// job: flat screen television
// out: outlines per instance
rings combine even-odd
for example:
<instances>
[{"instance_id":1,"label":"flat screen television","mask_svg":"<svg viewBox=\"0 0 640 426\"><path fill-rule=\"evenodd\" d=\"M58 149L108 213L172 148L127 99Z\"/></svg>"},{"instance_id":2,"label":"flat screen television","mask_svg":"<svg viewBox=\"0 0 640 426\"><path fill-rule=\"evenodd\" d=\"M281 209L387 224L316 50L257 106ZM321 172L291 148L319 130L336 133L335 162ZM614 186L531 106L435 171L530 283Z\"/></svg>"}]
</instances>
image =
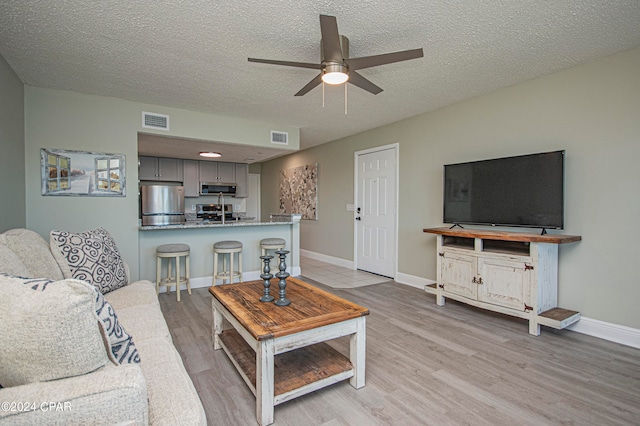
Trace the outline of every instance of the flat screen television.
<instances>
[{"instance_id":1,"label":"flat screen television","mask_svg":"<svg viewBox=\"0 0 640 426\"><path fill-rule=\"evenodd\" d=\"M546 229L564 229L564 150L559 151L444 165L444 194L443 223L541 228Z\"/></svg>"}]
</instances>

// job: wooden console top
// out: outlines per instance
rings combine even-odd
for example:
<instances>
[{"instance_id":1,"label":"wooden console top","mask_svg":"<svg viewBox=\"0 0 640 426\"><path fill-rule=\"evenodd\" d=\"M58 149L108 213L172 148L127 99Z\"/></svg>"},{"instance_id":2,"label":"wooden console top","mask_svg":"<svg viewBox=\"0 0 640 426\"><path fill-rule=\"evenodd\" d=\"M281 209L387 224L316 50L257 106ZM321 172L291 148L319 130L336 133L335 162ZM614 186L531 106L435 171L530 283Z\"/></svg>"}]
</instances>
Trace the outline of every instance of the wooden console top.
<instances>
[{"instance_id":1,"label":"wooden console top","mask_svg":"<svg viewBox=\"0 0 640 426\"><path fill-rule=\"evenodd\" d=\"M528 242L536 242L554 244L562 244L580 241L582 236L555 234L544 234L544 235L532 233L517 232L486 230L461 229L459 228L451 229L447 227L439 227L437 228L425 228L422 232L448 236L475 238L494 240Z\"/></svg>"}]
</instances>

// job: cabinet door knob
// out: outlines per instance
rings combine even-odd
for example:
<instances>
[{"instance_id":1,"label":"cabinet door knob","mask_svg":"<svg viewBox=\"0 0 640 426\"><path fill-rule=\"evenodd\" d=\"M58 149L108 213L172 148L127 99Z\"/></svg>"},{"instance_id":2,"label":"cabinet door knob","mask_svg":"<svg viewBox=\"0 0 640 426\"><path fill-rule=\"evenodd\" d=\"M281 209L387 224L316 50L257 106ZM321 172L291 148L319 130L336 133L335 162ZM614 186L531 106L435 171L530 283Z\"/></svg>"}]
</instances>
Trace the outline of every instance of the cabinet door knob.
<instances>
[{"instance_id":1,"label":"cabinet door knob","mask_svg":"<svg viewBox=\"0 0 640 426\"><path fill-rule=\"evenodd\" d=\"M472 283L476 283L477 282L476 277L473 277L472 279Z\"/></svg>"},{"instance_id":2,"label":"cabinet door knob","mask_svg":"<svg viewBox=\"0 0 640 426\"><path fill-rule=\"evenodd\" d=\"M477 281L478 284L482 285L483 283L482 277L479 277Z\"/></svg>"}]
</instances>

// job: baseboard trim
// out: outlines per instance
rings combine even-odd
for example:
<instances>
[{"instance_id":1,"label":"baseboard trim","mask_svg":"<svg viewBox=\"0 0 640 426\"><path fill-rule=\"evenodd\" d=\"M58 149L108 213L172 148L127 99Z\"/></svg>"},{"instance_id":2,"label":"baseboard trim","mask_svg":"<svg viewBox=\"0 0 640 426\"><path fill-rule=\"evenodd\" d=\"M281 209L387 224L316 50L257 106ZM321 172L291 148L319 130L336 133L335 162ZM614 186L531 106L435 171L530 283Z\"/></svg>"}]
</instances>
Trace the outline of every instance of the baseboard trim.
<instances>
[{"instance_id":1,"label":"baseboard trim","mask_svg":"<svg viewBox=\"0 0 640 426\"><path fill-rule=\"evenodd\" d=\"M637 329L621 325L606 322L586 317L581 317L579 321L566 328L573 331L632 347L640 349L640 329Z\"/></svg>"},{"instance_id":2,"label":"baseboard trim","mask_svg":"<svg viewBox=\"0 0 640 426\"><path fill-rule=\"evenodd\" d=\"M566 328L568 330L632 347L636 348L640 348L640 329L638 329L585 317L581 317L579 321ZM425 285L435 283L435 281L414 276L408 274L398 273L396 280L398 283L424 289Z\"/></svg>"},{"instance_id":3,"label":"baseboard trim","mask_svg":"<svg viewBox=\"0 0 640 426\"><path fill-rule=\"evenodd\" d=\"M338 266L343 267L354 270L355 268L355 263L352 261L323 254L302 249L300 249L300 256L304 256L311 259L320 261Z\"/></svg>"},{"instance_id":4,"label":"baseboard trim","mask_svg":"<svg viewBox=\"0 0 640 426\"><path fill-rule=\"evenodd\" d=\"M402 273L398 272L395 280L396 282L423 290L426 285L434 284L436 281L424 278Z\"/></svg>"},{"instance_id":5,"label":"baseboard trim","mask_svg":"<svg viewBox=\"0 0 640 426\"><path fill-rule=\"evenodd\" d=\"M210 287L212 284L212 276L207 276L203 277L195 277L190 279L190 284L192 289L197 288L201 288ZM260 278L261 271L249 271L242 274L244 282L259 280ZM289 272L291 276L297 276L301 275L301 267L294 267L292 268L287 268L287 272ZM186 285L182 285L180 290L186 290ZM274 273L273 268L271 273Z\"/></svg>"},{"instance_id":6,"label":"baseboard trim","mask_svg":"<svg viewBox=\"0 0 640 426\"><path fill-rule=\"evenodd\" d=\"M638 329L594 319L582 316L579 321L566 328L568 330L613 342L636 348L640 348L640 329ZM351 269L354 269L354 262L351 261L301 249L301 255L317 260ZM424 289L425 285L434 284L436 281L408 274L397 272L395 280L397 283L421 289Z\"/></svg>"}]
</instances>

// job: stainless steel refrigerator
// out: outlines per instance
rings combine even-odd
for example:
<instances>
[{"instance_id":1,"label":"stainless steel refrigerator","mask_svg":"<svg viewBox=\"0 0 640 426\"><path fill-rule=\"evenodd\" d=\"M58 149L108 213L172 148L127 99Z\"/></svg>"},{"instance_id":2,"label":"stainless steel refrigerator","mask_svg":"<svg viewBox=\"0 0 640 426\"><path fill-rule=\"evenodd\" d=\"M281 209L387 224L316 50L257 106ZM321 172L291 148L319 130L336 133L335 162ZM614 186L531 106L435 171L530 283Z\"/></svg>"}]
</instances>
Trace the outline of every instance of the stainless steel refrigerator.
<instances>
[{"instance_id":1,"label":"stainless steel refrigerator","mask_svg":"<svg viewBox=\"0 0 640 426\"><path fill-rule=\"evenodd\" d=\"M152 185L145 185L141 187L141 205L142 225L161 225L180 224L185 222L184 205L184 186Z\"/></svg>"}]
</instances>

